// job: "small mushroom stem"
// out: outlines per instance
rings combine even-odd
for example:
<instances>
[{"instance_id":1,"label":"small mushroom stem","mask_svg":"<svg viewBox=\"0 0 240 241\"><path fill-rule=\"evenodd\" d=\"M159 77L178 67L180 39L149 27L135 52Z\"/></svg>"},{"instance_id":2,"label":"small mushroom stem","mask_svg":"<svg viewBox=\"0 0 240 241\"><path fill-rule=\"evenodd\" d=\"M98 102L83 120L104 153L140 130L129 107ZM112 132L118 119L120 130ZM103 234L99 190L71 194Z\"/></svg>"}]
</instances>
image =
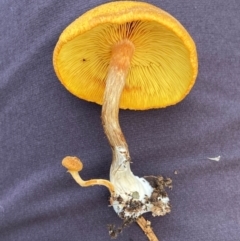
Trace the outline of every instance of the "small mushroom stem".
<instances>
[{"instance_id":1,"label":"small mushroom stem","mask_svg":"<svg viewBox=\"0 0 240 241\"><path fill-rule=\"evenodd\" d=\"M151 227L151 223L149 221L145 220L143 216L142 216L138 218L137 221L138 225L140 226L147 237L148 237L149 241L159 241L159 240L154 233Z\"/></svg>"},{"instance_id":2,"label":"small mushroom stem","mask_svg":"<svg viewBox=\"0 0 240 241\"><path fill-rule=\"evenodd\" d=\"M82 180L78 172L82 170L83 166L82 162L76 157L66 156L62 161L62 165L66 168L67 168L69 173L71 174L73 178L80 186L85 187L97 185L102 185L108 188L109 191L112 195L114 192L114 187L111 182L107 181L109 180L99 179L93 179L86 181Z\"/></svg>"}]
</instances>

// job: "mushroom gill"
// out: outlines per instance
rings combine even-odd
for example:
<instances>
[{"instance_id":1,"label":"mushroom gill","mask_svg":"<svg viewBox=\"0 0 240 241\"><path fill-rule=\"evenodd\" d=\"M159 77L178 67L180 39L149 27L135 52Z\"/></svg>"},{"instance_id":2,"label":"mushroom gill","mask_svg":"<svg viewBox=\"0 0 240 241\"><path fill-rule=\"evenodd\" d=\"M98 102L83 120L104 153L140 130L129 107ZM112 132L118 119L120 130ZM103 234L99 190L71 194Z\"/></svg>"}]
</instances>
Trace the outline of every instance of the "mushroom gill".
<instances>
[{"instance_id":1,"label":"mushroom gill","mask_svg":"<svg viewBox=\"0 0 240 241\"><path fill-rule=\"evenodd\" d=\"M61 81L70 92L79 97L99 104L103 104L103 95L113 47L122 40L126 39L132 42L135 48L125 87L122 94L120 104L120 108L127 109L144 109L164 107L175 104L180 101L187 95L194 83L195 78L191 61L190 52L182 38L170 28L154 21L134 21L121 24L109 23L104 23L76 37L63 45L58 57L58 67L61 77ZM64 82L65 79L69 79L72 81Z\"/></svg>"}]
</instances>

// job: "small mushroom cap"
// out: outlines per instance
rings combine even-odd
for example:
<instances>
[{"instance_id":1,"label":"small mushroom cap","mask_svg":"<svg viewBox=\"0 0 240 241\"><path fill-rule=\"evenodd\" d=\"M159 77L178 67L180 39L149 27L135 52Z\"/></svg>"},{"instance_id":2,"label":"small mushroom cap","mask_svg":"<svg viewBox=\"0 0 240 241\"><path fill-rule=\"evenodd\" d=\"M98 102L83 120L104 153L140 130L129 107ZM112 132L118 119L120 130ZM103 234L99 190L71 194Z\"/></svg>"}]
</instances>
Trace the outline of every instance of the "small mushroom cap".
<instances>
[{"instance_id":1,"label":"small mushroom cap","mask_svg":"<svg viewBox=\"0 0 240 241\"><path fill-rule=\"evenodd\" d=\"M76 171L78 172L82 170L83 166L83 165L79 158L71 156L66 156L62 161L62 165L67 169L70 171Z\"/></svg>"},{"instance_id":2,"label":"small mushroom cap","mask_svg":"<svg viewBox=\"0 0 240 241\"><path fill-rule=\"evenodd\" d=\"M103 97L107 75L113 46L122 40L127 39L133 43L135 48L125 86L120 101L120 108L141 110L153 108L160 108L175 104L182 100L189 92L194 85L198 70L198 64L196 48L194 42L191 37L185 29L174 17L162 10L148 3L128 1L118 1L101 5L85 13L68 26L60 36L59 40L54 50L53 61L55 72L62 83L71 93L80 98L100 104L103 104Z\"/></svg>"}]
</instances>

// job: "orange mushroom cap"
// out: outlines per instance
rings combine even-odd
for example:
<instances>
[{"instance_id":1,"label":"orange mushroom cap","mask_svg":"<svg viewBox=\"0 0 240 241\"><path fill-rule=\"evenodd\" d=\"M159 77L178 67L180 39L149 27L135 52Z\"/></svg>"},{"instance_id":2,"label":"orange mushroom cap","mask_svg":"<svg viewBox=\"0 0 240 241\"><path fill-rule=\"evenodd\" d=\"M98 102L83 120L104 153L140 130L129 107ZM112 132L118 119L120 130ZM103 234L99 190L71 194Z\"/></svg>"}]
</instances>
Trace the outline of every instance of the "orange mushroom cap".
<instances>
[{"instance_id":1,"label":"orange mushroom cap","mask_svg":"<svg viewBox=\"0 0 240 241\"><path fill-rule=\"evenodd\" d=\"M198 65L197 54L195 44L191 37L185 29L174 17L162 10L148 3L128 1L119 1L101 5L87 12L81 16L72 23L63 31L55 48L53 58L54 69L60 81L71 93L80 98L100 104L102 104L106 80L108 73L113 47L122 40L127 39L131 41L135 48L131 61L131 65L128 74L125 87L122 94L119 107L123 109L130 109L141 110L153 108L160 108L175 104L181 101L189 92L194 85L198 70Z\"/></svg>"},{"instance_id":2,"label":"orange mushroom cap","mask_svg":"<svg viewBox=\"0 0 240 241\"><path fill-rule=\"evenodd\" d=\"M66 156L62 161L62 165L69 170L72 171L78 172L82 170L83 166L83 165L79 158L70 156Z\"/></svg>"}]
</instances>

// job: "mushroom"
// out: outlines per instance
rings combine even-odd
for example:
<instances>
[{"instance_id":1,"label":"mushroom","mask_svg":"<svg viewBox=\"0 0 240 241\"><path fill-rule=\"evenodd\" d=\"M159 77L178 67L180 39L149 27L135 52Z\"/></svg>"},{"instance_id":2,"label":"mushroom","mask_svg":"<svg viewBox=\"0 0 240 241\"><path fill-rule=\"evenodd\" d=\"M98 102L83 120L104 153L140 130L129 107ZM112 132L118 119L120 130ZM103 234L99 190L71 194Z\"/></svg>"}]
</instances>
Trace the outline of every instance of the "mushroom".
<instances>
[{"instance_id":1,"label":"mushroom","mask_svg":"<svg viewBox=\"0 0 240 241\"><path fill-rule=\"evenodd\" d=\"M78 172L82 170L83 166L83 165L80 159L76 157L68 156L66 156L62 161L62 165L66 168L67 168L69 173L71 174L74 179L80 186L85 187L97 185L102 185L108 188L111 194L114 194L114 187L112 183L107 180L101 179L94 179L86 181L82 180Z\"/></svg>"},{"instance_id":2,"label":"mushroom","mask_svg":"<svg viewBox=\"0 0 240 241\"><path fill-rule=\"evenodd\" d=\"M110 182L106 180L99 182L95 180L83 183L75 174L83 167L71 170L65 160L72 162L70 156L62 162L78 183L83 186L87 183L91 185L106 185L111 193L111 204L118 215L127 222L137 221L147 234L152 232L146 232L146 225L142 225L142 214L146 212L152 212L153 216L162 216L170 212L169 199L163 187L171 185L170 180L152 176L140 178L132 173L130 166L130 156L128 146L120 127L118 119L119 109L145 110L153 108L163 108L180 102L189 92L194 85L198 70L197 54L195 44L191 37L186 30L174 17L162 10L148 3L131 1L119 1L101 5L85 13L68 26L61 34L54 50L53 61L55 71L59 79L66 89L76 96L85 100L97 103L102 105L102 124L113 153L113 158L110 170ZM158 240L153 238L149 236L149 240Z\"/></svg>"}]
</instances>

